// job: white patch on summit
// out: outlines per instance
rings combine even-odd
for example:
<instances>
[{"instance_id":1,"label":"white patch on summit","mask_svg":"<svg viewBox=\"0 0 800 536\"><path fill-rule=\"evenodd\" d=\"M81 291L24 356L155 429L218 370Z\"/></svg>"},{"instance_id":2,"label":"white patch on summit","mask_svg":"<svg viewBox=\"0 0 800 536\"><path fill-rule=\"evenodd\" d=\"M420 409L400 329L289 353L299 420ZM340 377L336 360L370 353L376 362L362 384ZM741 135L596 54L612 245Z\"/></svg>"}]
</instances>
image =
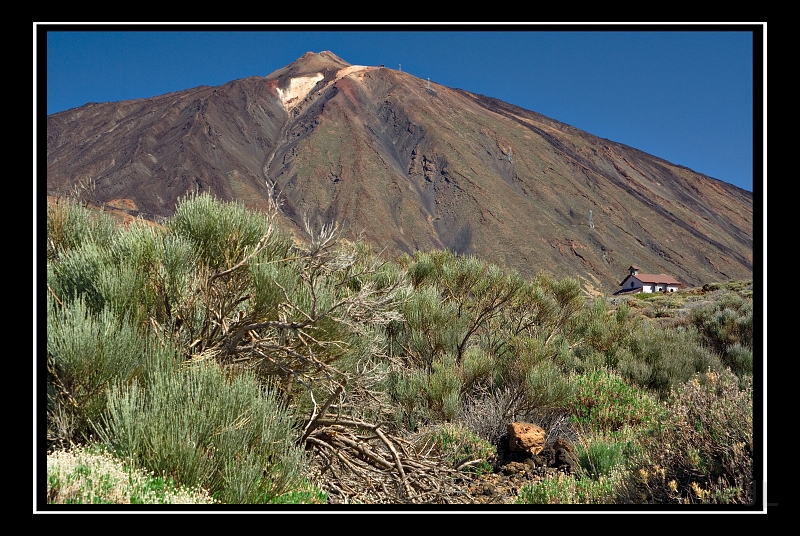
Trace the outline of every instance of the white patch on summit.
<instances>
[{"instance_id":1,"label":"white patch on summit","mask_svg":"<svg viewBox=\"0 0 800 536\"><path fill-rule=\"evenodd\" d=\"M303 100L317 83L324 78L323 73L318 73L312 76L298 77L290 79L289 89L285 90L277 88L278 95L286 111L288 112ZM358 72L362 72L359 76L359 81L364 71L377 69L377 67L371 67L359 65L353 65L337 71L334 80L329 82L327 86L352 73Z\"/></svg>"},{"instance_id":2,"label":"white patch on summit","mask_svg":"<svg viewBox=\"0 0 800 536\"><path fill-rule=\"evenodd\" d=\"M313 76L292 78L290 82L290 86L287 90L277 89L279 97L285 109L288 111L305 98L318 81L324 78L320 72Z\"/></svg>"}]
</instances>

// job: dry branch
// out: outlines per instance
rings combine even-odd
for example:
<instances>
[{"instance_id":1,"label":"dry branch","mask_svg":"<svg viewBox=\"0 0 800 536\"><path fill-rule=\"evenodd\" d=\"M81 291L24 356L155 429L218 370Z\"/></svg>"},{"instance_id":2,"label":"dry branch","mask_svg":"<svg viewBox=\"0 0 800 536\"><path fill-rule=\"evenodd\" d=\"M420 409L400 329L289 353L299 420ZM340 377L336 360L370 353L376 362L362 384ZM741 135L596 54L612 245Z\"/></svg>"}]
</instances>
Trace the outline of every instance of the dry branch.
<instances>
[{"instance_id":1,"label":"dry branch","mask_svg":"<svg viewBox=\"0 0 800 536\"><path fill-rule=\"evenodd\" d=\"M320 415L315 422L315 426L306 439L306 445L315 454L313 464L319 485L330 492L330 500L350 503L355 502L376 504L407 503L455 504L472 502L464 486L471 477L454 469L445 459L416 451L408 441L385 432L379 425L369 423L356 418L333 418ZM374 434L367 437L358 434L358 430L370 429ZM328 478L322 479L323 475L328 474Z\"/></svg>"}]
</instances>

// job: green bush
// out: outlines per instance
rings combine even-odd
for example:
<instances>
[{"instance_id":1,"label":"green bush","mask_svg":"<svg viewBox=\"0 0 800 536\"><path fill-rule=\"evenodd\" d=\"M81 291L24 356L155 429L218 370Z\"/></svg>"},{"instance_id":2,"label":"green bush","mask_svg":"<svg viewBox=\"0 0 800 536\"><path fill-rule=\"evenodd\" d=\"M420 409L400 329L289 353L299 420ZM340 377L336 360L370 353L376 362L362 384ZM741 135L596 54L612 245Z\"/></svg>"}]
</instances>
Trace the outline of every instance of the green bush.
<instances>
[{"instance_id":1,"label":"green bush","mask_svg":"<svg viewBox=\"0 0 800 536\"><path fill-rule=\"evenodd\" d=\"M427 379L428 375L426 371L415 368L404 369L398 368L388 373L382 386L382 390L385 394L389 403L394 409L392 415L395 425L408 431L414 430L419 422L425 422L431 419L432 415L429 409L426 394Z\"/></svg>"},{"instance_id":2,"label":"green bush","mask_svg":"<svg viewBox=\"0 0 800 536\"><path fill-rule=\"evenodd\" d=\"M68 306L58 305L54 299L48 299L47 322L48 444L65 447L88 439L106 406L107 389L116 381L132 381L156 361L174 358L175 352L159 344L127 319L121 319L106 309L95 315L80 297Z\"/></svg>"},{"instance_id":3,"label":"green bush","mask_svg":"<svg viewBox=\"0 0 800 536\"><path fill-rule=\"evenodd\" d=\"M56 301L66 304L80 298L92 312L96 313L102 310L105 305L105 299L98 284L98 275L106 266L105 247L90 241L62 253L56 261L47 264L47 280L49 293Z\"/></svg>"},{"instance_id":4,"label":"green bush","mask_svg":"<svg viewBox=\"0 0 800 536\"><path fill-rule=\"evenodd\" d=\"M429 252L402 259L414 288L401 310L405 321L389 327L390 353L406 361L406 370L395 371L386 387L390 400L399 406L403 421L410 426L433 419L450 420L463 409L465 400L477 400L493 390L509 390L518 411L531 411L537 408L552 408L564 403L570 394L570 386L559 365L569 353L571 339L578 334L578 314L584 303L579 284L572 279L558 280L542 275L526 283L516 272L505 273L495 265L469 257L459 257L450 252ZM624 312L619 315L623 324L627 316Z\"/></svg>"},{"instance_id":5,"label":"green bush","mask_svg":"<svg viewBox=\"0 0 800 536\"><path fill-rule=\"evenodd\" d=\"M117 385L109 392L103 439L106 446L118 456L184 486L205 488L216 499L226 503L266 503L298 485L305 460L302 450L296 446L298 431L294 419L278 401L272 390L265 390L251 374L246 372L232 376L225 373L215 362L201 361L178 369L165 364L144 381Z\"/></svg>"},{"instance_id":6,"label":"green bush","mask_svg":"<svg viewBox=\"0 0 800 536\"><path fill-rule=\"evenodd\" d=\"M514 413L528 413L534 410L560 407L572 397L572 387L567 378L552 360L544 360L529 367L520 366L509 371L504 369L502 364L497 364L494 370L487 368L491 361L482 350L474 348L467 352L465 361L461 366L455 364L455 356L448 354L434 361L431 372L416 368L397 368L390 373L385 384L386 393L392 405L397 408L395 415L396 423L404 423L410 431L419 423L452 421L465 410L465 401L479 397L484 388L509 391L509 397L514 400Z\"/></svg>"},{"instance_id":7,"label":"green bush","mask_svg":"<svg viewBox=\"0 0 800 536\"><path fill-rule=\"evenodd\" d=\"M524 286L524 279L515 271L504 271L496 265L471 257L458 256L448 251L435 251L425 253L419 252L413 260L406 258L408 275L415 289L431 289L425 295L425 304L446 313L445 317L425 312L434 319L433 330L447 333L445 352L452 352L456 357L456 362L460 364L466 352L476 338L502 316L503 309L508 306ZM414 311L420 308L411 306L405 312L413 333L423 333L418 327L428 328L429 323L425 324L416 321Z\"/></svg>"},{"instance_id":8,"label":"green bush","mask_svg":"<svg viewBox=\"0 0 800 536\"><path fill-rule=\"evenodd\" d=\"M551 361L543 361L527 371L525 378L525 394L528 410L559 407L567 402L572 395L572 388L566 375Z\"/></svg>"},{"instance_id":9,"label":"green bush","mask_svg":"<svg viewBox=\"0 0 800 536\"><path fill-rule=\"evenodd\" d=\"M722 359L724 364L732 369L737 375L742 376L748 375L752 377L753 371L753 353L752 348L748 348L739 343L735 343L726 347L725 354Z\"/></svg>"},{"instance_id":10,"label":"green bush","mask_svg":"<svg viewBox=\"0 0 800 536\"><path fill-rule=\"evenodd\" d=\"M478 346L474 346L467 350L464 356L462 370L463 388L465 392L471 392L494 384L494 372L498 369L498 365L494 356L490 353Z\"/></svg>"},{"instance_id":11,"label":"green bush","mask_svg":"<svg viewBox=\"0 0 800 536\"><path fill-rule=\"evenodd\" d=\"M627 442L623 441L619 441L598 439L594 439L588 442L588 446L584 446L579 443L576 447L576 453L581 467L586 474L593 479L597 480L602 477L607 477L611 475L613 470L617 468L624 468L628 458L628 453L631 449L631 445Z\"/></svg>"},{"instance_id":12,"label":"green bush","mask_svg":"<svg viewBox=\"0 0 800 536\"><path fill-rule=\"evenodd\" d=\"M128 317L133 323L145 323L152 318L161 323L169 321L179 309L179 304L187 298L190 289L198 277L196 270L196 257L189 242L167 234L164 229L142 222L134 222L121 231L116 233L101 243L90 241L63 251L58 260L48 263L48 282L53 295L65 304L79 297L97 313L103 308L109 308L119 318Z\"/></svg>"},{"instance_id":13,"label":"green bush","mask_svg":"<svg viewBox=\"0 0 800 536\"><path fill-rule=\"evenodd\" d=\"M248 251L252 251L262 238L270 233L272 226L268 215L249 211L240 203L221 202L206 194L188 196L180 200L173 215L167 224L171 232L190 241L199 255L201 261L214 271L229 269L242 260Z\"/></svg>"},{"instance_id":14,"label":"green bush","mask_svg":"<svg viewBox=\"0 0 800 536\"><path fill-rule=\"evenodd\" d=\"M449 354L433 362L433 369L428 378L426 389L426 395L429 406L433 411L437 421L451 421L459 410L461 401L461 389L464 381L455 366L455 358Z\"/></svg>"},{"instance_id":15,"label":"green bush","mask_svg":"<svg viewBox=\"0 0 800 536\"><path fill-rule=\"evenodd\" d=\"M571 420L577 424L600 433L611 433L623 431L627 428L637 428L646 427L659 417L660 407L657 400L639 388L631 385L617 372L605 368L582 374L574 375L569 379L575 393L566 406L572 415Z\"/></svg>"},{"instance_id":16,"label":"green bush","mask_svg":"<svg viewBox=\"0 0 800 536\"><path fill-rule=\"evenodd\" d=\"M724 368L718 356L704 345L696 329L680 327L673 329L662 329L646 322L629 340L625 347L618 352L619 361L617 367L618 372L631 381L654 392L662 399L667 399L672 389L686 382L696 374L709 370L720 371Z\"/></svg>"},{"instance_id":17,"label":"green bush","mask_svg":"<svg viewBox=\"0 0 800 536\"><path fill-rule=\"evenodd\" d=\"M636 328L637 324L631 316L629 306L623 302L613 310L606 299L597 299L580 316L578 321L580 325L579 330L583 344L579 347L579 351L586 347L587 351L583 354L591 357L595 352L603 356L603 361L608 365L614 367L618 362L617 350L630 338Z\"/></svg>"},{"instance_id":18,"label":"green bush","mask_svg":"<svg viewBox=\"0 0 800 536\"><path fill-rule=\"evenodd\" d=\"M401 424L409 430L413 430L419 422L425 423L447 421L454 419L461 406L461 391L463 383L459 368L455 366L455 358L451 355L447 354L433 362L431 372L416 368L396 368L388 375L385 385L386 393L392 405L397 408L395 415L395 423Z\"/></svg>"},{"instance_id":19,"label":"green bush","mask_svg":"<svg viewBox=\"0 0 800 536\"><path fill-rule=\"evenodd\" d=\"M252 310L254 315L266 318L274 318L279 314L281 304L285 303L286 297L294 295L296 288L300 286L300 272L297 266L292 263L278 263L268 259L258 260L250 265L250 275L252 283Z\"/></svg>"},{"instance_id":20,"label":"green bush","mask_svg":"<svg viewBox=\"0 0 800 536\"><path fill-rule=\"evenodd\" d=\"M736 375L753 374L753 311L752 298L744 298L735 293L731 292L726 294L719 300L707 306L693 309L691 315L691 322L696 326L704 341L719 354L724 365L731 368Z\"/></svg>"},{"instance_id":21,"label":"green bush","mask_svg":"<svg viewBox=\"0 0 800 536\"><path fill-rule=\"evenodd\" d=\"M152 317L162 321L166 318L165 302L168 298L165 286L161 279L162 263L164 256L163 231L145 223L134 222L112 240L103 252L102 268L97 272L95 279L97 289L103 298L104 306L120 317L129 316L137 322L145 323Z\"/></svg>"},{"instance_id":22,"label":"green bush","mask_svg":"<svg viewBox=\"0 0 800 536\"><path fill-rule=\"evenodd\" d=\"M392 343L395 348L394 353L405 357L409 364L430 369L434 360L449 352L454 352L461 340L466 327L466 321L460 317L457 305L451 302L443 302L439 290L433 286L412 290L407 300L399 307L405 321L394 330Z\"/></svg>"},{"instance_id":23,"label":"green bush","mask_svg":"<svg viewBox=\"0 0 800 536\"><path fill-rule=\"evenodd\" d=\"M111 217L105 213L89 209L72 199L59 198L56 203L48 203L46 214L47 257L48 261L57 261L63 254L87 243L102 245L117 233L118 227Z\"/></svg>"}]
</instances>

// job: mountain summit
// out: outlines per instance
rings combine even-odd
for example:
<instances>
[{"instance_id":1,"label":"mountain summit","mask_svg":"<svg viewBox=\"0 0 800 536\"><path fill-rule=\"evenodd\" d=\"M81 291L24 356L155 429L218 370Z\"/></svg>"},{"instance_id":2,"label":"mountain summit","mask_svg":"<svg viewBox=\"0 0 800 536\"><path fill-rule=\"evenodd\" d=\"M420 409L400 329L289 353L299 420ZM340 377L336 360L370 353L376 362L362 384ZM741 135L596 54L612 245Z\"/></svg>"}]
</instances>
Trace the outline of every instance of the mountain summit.
<instances>
[{"instance_id":1,"label":"mountain summit","mask_svg":"<svg viewBox=\"0 0 800 536\"><path fill-rule=\"evenodd\" d=\"M319 73L325 73L334 72L352 66L328 50L318 53L308 52L290 64L267 75L266 79L273 80L273 79L286 80L296 77L315 75Z\"/></svg>"},{"instance_id":2,"label":"mountain summit","mask_svg":"<svg viewBox=\"0 0 800 536\"><path fill-rule=\"evenodd\" d=\"M47 117L47 194L67 193L77 182L95 181L95 203L151 219L170 215L179 199L190 192L209 192L223 200L237 200L254 210L265 208L270 197L280 197L286 224L301 236L303 217L337 222L348 236L359 236L390 254L444 248L490 260L528 275L544 270L558 277L579 277L588 293L614 293L632 264L647 273L667 274L688 285L753 276L753 193L496 99L435 84L383 66L352 65L330 52L308 53L265 77L242 78L217 87L204 86L146 99L86 105Z\"/></svg>"}]
</instances>

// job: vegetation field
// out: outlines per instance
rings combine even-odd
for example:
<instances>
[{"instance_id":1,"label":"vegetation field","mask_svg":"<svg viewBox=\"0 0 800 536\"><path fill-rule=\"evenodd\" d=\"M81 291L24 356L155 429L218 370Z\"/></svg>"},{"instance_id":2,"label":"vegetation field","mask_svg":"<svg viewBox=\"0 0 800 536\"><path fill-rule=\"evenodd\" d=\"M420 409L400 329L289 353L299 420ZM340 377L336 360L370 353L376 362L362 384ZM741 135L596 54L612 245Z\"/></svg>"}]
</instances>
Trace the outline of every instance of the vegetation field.
<instances>
[{"instance_id":1,"label":"vegetation field","mask_svg":"<svg viewBox=\"0 0 800 536\"><path fill-rule=\"evenodd\" d=\"M532 279L473 257L437 250L388 260L362 244L339 239L335 224L306 227L307 241L297 242L277 226L276 210L256 212L203 195L184 198L173 216L159 225L137 221L124 225L69 198L47 206L47 294L46 409L47 481L38 483L50 504L200 504L207 508L236 504L404 504L475 504L471 483L497 470L497 451L509 422L524 421L542 425L551 443L564 434L572 440L580 466L524 486L512 501L518 504L749 505L756 499L754 467L760 445L754 444L753 375L761 370L754 332L753 281L714 282L673 293L589 298L577 281L540 273Z\"/></svg>"}]
</instances>

